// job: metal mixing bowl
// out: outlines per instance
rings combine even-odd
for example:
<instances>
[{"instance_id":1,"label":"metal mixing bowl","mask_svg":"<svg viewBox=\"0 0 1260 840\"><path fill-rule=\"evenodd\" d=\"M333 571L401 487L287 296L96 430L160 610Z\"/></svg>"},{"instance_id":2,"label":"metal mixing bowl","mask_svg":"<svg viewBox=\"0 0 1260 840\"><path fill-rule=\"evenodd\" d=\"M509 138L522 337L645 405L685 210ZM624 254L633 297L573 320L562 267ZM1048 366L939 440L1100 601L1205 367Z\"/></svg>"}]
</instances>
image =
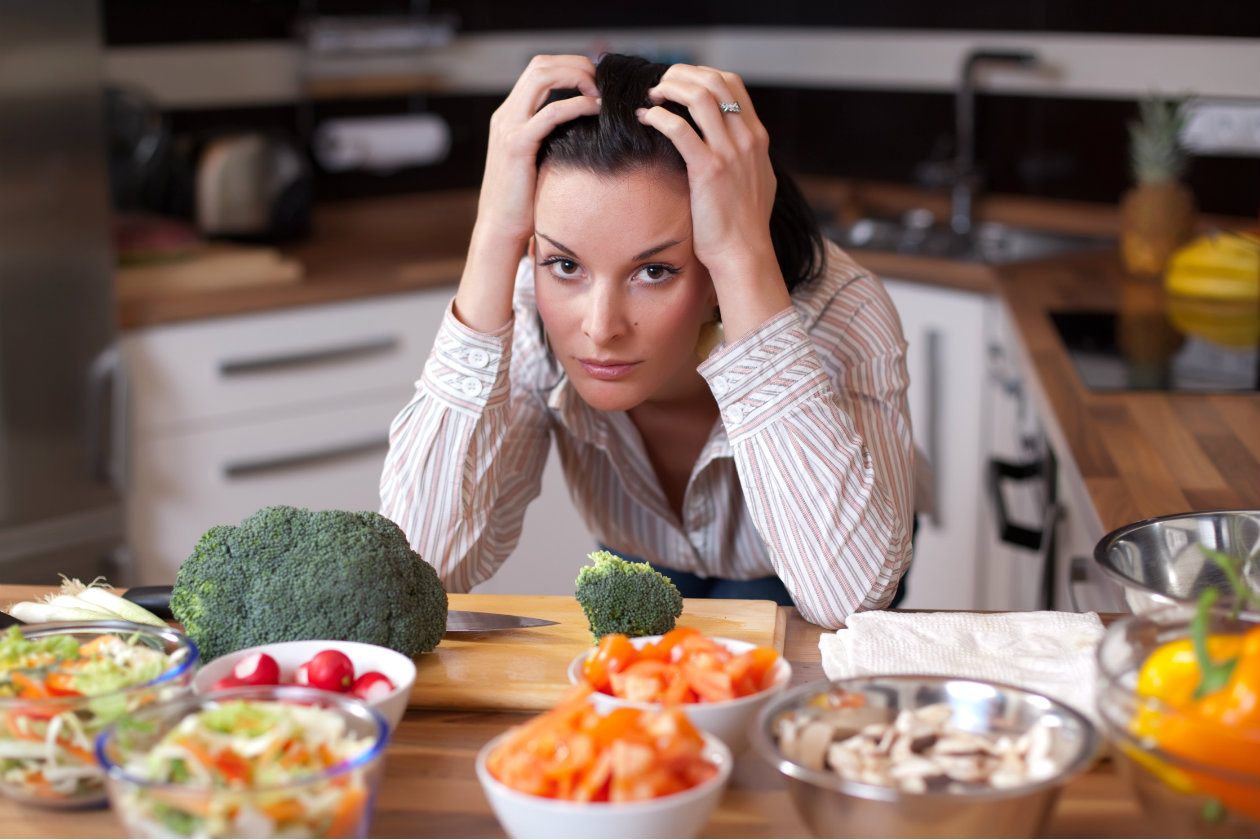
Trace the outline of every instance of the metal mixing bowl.
<instances>
[{"instance_id":1,"label":"metal mixing bowl","mask_svg":"<svg viewBox=\"0 0 1260 840\"><path fill-rule=\"evenodd\" d=\"M762 708L750 735L754 749L783 774L791 800L813 835L822 837L1036 837L1051 812L1063 783L1089 767L1099 750L1100 740L1095 726L1077 711L1041 694L987 681L918 675L894 675L818 681L789 690ZM815 770L788 759L781 753L774 733L777 719L784 714L812 714L832 696L860 695L870 713L892 720L899 711L945 702L952 708L954 724L972 733L1019 736L1041 721L1050 727L1053 737L1049 754L1056 768L1050 777L1008 788L977 786L958 791L907 792L896 787L850 781L830 769Z\"/></svg>"},{"instance_id":2,"label":"metal mixing bowl","mask_svg":"<svg viewBox=\"0 0 1260 840\"><path fill-rule=\"evenodd\" d=\"M1123 586L1127 602L1136 615L1177 604L1192 605L1204 590L1214 586L1227 599L1233 590L1222 570L1199 550L1201 545L1240 559L1252 558L1243 568L1243 581L1255 594L1260 595L1260 560L1255 559L1260 549L1260 510L1220 510L1176 514L1144 520L1124 526L1106 535L1095 547L1094 559L1109 577Z\"/></svg>"}]
</instances>

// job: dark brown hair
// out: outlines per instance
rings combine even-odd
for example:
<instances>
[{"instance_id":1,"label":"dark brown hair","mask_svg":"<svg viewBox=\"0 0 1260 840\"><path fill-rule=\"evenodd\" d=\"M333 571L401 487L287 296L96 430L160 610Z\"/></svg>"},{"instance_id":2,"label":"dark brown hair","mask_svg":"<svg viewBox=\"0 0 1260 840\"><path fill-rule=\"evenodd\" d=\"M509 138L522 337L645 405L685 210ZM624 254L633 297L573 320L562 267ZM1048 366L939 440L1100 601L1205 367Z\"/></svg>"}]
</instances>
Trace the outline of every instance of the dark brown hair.
<instances>
[{"instance_id":1,"label":"dark brown hair","mask_svg":"<svg viewBox=\"0 0 1260 840\"><path fill-rule=\"evenodd\" d=\"M540 167L546 160L559 165L583 168L599 174L619 174L643 168L663 166L685 175L685 162L671 140L653 127L643 125L635 116L636 109L650 106L646 92L657 83L669 66L633 56L607 54L597 63L595 79L602 101L600 113L560 124L541 144L537 160ZM777 186L770 222L770 233L779 264L789 290L816 277L822 269L822 238L817 219L795 183L770 155ZM669 101L663 106L684 118L700 133L685 107ZM572 95L572 91L557 95Z\"/></svg>"}]
</instances>

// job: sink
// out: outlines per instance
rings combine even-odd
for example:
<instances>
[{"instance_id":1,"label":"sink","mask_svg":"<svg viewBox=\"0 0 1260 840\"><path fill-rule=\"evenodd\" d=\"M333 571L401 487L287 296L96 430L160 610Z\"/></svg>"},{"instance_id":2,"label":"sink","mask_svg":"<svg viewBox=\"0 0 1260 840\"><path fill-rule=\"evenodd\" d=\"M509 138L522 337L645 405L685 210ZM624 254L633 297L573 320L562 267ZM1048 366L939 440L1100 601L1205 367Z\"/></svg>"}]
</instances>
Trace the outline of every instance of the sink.
<instances>
[{"instance_id":1,"label":"sink","mask_svg":"<svg viewBox=\"0 0 1260 840\"><path fill-rule=\"evenodd\" d=\"M1109 237L1079 235L1010 226L994 222L977 222L968 234L958 234L946 225L936 223L928 211L912 211L901 219L866 217L849 224L823 224L824 234L845 249L862 249L997 265L1007 264L1115 247L1116 239Z\"/></svg>"}]
</instances>

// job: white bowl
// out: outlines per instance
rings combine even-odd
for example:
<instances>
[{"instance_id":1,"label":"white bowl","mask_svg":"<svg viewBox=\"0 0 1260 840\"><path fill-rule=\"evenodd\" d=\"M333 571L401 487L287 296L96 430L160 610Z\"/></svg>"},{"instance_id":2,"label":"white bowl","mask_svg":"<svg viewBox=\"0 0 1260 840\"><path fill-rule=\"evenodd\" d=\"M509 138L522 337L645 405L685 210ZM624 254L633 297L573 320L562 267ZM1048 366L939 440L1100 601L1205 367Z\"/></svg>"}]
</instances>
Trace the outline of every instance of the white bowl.
<instances>
[{"instance_id":1,"label":"white bowl","mask_svg":"<svg viewBox=\"0 0 1260 840\"><path fill-rule=\"evenodd\" d=\"M397 726L406 710L416 675L416 665L412 659L392 649L367 643L332 640L303 640L268 644L246 648L224 655L204 665L193 679L193 690L199 694L209 693L217 681L229 674L238 662L253 653L265 652L277 661L283 683L293 683L295 670L322 650L335 649L347 654L354 666L356 677L368 671L377 671L388 677L395 687L392 692L369 703L385 717L391 731Z\"/></svg>"},{"instance_id":2,"label":"white bowl","mask_svg":"<svg viewBox=\"0 0 1260 840\"><path fill-rule=\"evenodd\" d=\"M630 802L577 802L537 796L514 790L495 778L486 767L489 754L510 734L510 729L485 744L476 756L476 773L498 821L508 835L514 838L691 838L699 834L720 799L732 773L733 759L727 746L711 735L704 734L703 756L717 766L718 773L699 785L681 792L653 799Z\"/></svg>"},{"instance_id":3,"label":"white bowl","mask_svg":"<svg viewBox=\"0 0 1260 840\"><path fill-rule=\"evenodd\" d=\"M740 754L748 746L748 732L758 712L763 705L787 687L792 675L791 664L781 655L767 673L768 685L756 693L728 701L687 703L680 706L688 718L696 727L717 737L729 747L733 754ZM631 701L598 691L590 694L590 701L602 715L615 708L626 707L648 710L661 708L662 704ZM575 658L567 670L570 682L575 685L581 682L584 663L598 648L593 648ZM744 641L720 637L708 637L738 656L758 646ZM660 640L661 636L631 637L631 644L638 648Z\"/></svg>"}]
</instances>

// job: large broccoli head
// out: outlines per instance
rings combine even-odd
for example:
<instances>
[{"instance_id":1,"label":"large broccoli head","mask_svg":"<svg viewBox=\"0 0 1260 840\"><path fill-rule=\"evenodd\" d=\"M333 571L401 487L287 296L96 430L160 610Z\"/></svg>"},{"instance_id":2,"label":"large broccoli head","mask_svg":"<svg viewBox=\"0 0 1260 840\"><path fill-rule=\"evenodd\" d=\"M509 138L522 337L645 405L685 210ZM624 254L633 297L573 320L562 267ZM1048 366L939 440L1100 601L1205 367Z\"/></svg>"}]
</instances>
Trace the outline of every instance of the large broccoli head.
<instances>
[{"instance_id":1,"label":"large broccoli head","mask_svg":"<svg viewBox=\"0 0 1260 840\"><path fill-rule=\"evenodd\" d=\"M597 640L610 633L619 633L631 636L664 634L674 627L683 607L681 594L673 583L646 563L629 562L607 551L597 551L588 555L591 563L581 568L577 577L575 597L582 606L593 634Z\"/></svg>"},{"instance_id":2,"label":"large broccoli head","mask_svg":"<svg viewBox=\"0 0 1260 840\"><path fill-rule=\"evenodd\" d=\"M435 569L413 551L400 527L382 515L366 511L316 511L276 505L258 511L234 526L216 526L207 531L178 571L171 602L172 613L198 645L205 660L251 645L303 639L328 639L365 642L389 647L410 656L433 650L444 636L448 598Z\"/></svg>"}]
</instances>

